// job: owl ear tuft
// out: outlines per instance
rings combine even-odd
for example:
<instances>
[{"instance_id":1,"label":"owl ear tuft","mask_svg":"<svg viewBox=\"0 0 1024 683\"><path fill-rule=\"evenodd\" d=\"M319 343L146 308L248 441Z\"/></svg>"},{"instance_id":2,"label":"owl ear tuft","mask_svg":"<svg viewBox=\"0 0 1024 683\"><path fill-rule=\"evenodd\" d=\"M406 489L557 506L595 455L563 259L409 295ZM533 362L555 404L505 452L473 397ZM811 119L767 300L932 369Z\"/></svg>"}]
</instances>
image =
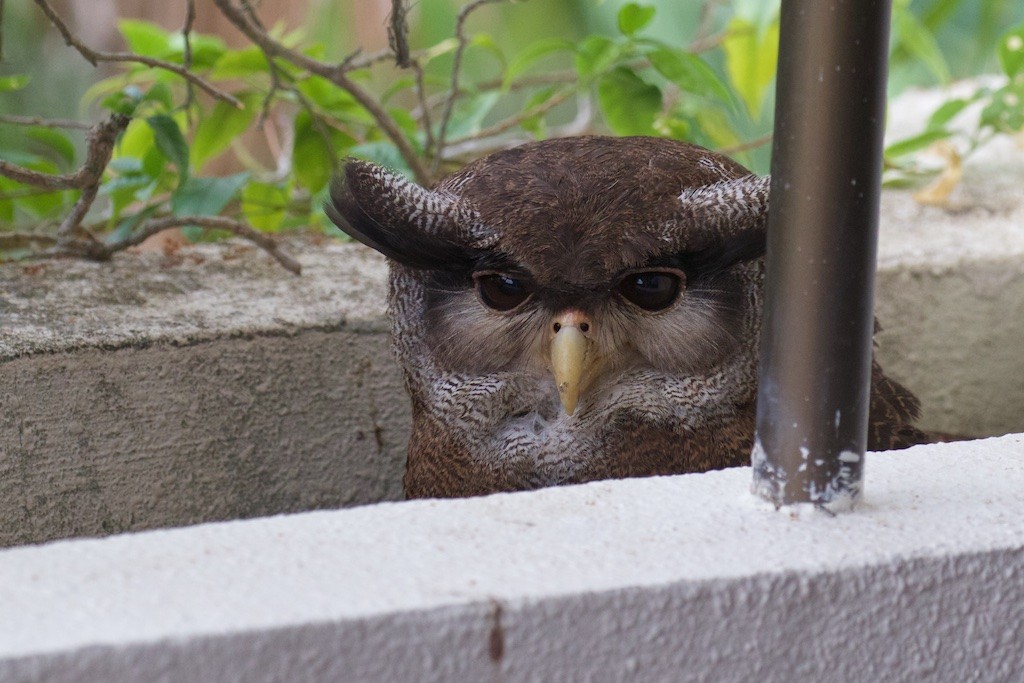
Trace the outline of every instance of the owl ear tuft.
<instances>
[{"instance_id":1,"label":"owl ear tuft","mask_svg":"<svg viewBox=\"0 0 1024 683\"><path fill-rule=\"evenodd\" d=\"M724 240L765 230L769 203L770 176L745 175L741 177L687 189L680 194L678 212L666 225L664 239L677 244L681 250L692 250L696 245L688 243L698 235Z\"/></svg>"},{"instance_id":2,"label":"owl ear tuft","mask_svg":"<svg viewBox=\"0 0 1024 683\"><path fill-rule=\"evenodd\" d=\"M348 160L342 172L331 182L330 199L324 207L327 214L340 229L352 237L402 265L418 269L457 271L469 270L479 251L479 240L473 238L482 232L474 212L461 205L458 198L450 194L425 189L397 174L370 163L357 160Z\"/></svg>"}]
</instances>

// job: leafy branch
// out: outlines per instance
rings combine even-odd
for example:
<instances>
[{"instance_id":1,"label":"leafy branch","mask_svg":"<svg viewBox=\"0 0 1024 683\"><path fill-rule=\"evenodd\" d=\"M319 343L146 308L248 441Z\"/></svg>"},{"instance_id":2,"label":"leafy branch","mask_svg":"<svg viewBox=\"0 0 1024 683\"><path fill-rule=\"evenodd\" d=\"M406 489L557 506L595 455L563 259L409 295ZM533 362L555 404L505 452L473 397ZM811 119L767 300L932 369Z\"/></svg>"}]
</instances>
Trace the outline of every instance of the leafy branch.
<instances>
[{"instance_id":1,"label":"leafy branch","mask_svg":"<svg viewBox=\"0 0 1024 683\"><path fill-rule=\"evenodd\" d=\"M104 260L165 230L180 230L190 241L234 235L254 242L294 273L299 265L279 248L274 232L291 229L328 229L320 208L341 158L358 157L389 166L424 185L479 155L536 139L593 133L660 136L685 140L729 153L761 173L767 168L778 14L750 4L705 0L692 33L684 42L657 39L656 8L631 1L617 10L615 32L539 37L510 50L495 37L476 30L502 0L467 0L456 14L449 37L433 45L414 45L410 36L423 8L408 0L391 0L387 49L366 53L358 49L332 60L325 49L302 36L264 23L256 0L214 0L210 4L247 42L231 49L221 37L196 31L196 0L186 0L181 24L171 31L144 21L125 18L117 24L127 49L103 52L86 44L48 0L34 2L59 35L90 64L107 64L107 72L86 91L85 106L107 110L92 123L31 115L0 115L0 127L18 127L18 134L0 137L0 259L72 256ZM989 135L1024 128L1019 106L1024 58L1016 57L1024 33L1010 31L999 49L1009 83L979 91L964 104L949 102L919 138L889 149L892 168L909 169L912 151L958 135L949 122L963 108L982 107L983 115L970 144L979 144ZM909 2L898 0L896 51L919 60L934 73L945 73L932 33L936 22L917 19ZM27 75L0 76L0 93L28 87Z\"/></svg>"}]
</instances>

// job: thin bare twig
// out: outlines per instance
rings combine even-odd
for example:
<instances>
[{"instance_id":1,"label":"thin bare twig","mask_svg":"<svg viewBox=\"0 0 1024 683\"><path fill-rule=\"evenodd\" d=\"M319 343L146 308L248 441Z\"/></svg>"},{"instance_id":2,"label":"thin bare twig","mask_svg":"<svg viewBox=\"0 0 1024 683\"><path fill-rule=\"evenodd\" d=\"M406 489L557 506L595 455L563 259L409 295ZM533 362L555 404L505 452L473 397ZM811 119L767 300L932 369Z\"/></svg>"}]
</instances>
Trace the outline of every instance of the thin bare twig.
<instances>
[{"instance_id":1,"label":"thin bare twig","mask_svg":"<svg viewBox=\"0 0 1024 683\"><path fill-rule=\"evenodd\" d=\"M574 93L575 89L567 89L555 94L547 100L527 110L507 118L491 126L482 129L473 134L450 141L450 144L460 144L471 140L487 138L498 135L520 124L531 117L546 113L566 100Z\"/></svg>"},{"instance_id":2,"label":"thin bare twig","mask_svg":"<svg viewBox=\"0 0 1024 683\"><path fill-rule=\"evenodd\" d=\"M34 0L61 34L66 44L72 47L94 66L101 62L131 62L165 70L176 74L199 87L215 98L225 101L240 109L244 107L243 103L230 94L219 89L201 77L178 64L129 52L105 52L93 50L81 42L68 28L62 19L50 6L47 0Z\"/></svg>"},{"instance_id":3,"label":"thin bare twig","mask_svg":"<svg viewBox=\"0 0 1024 683\"><path fill-rule=\"evenodd\" d=\"M0 233L0 251L8 251L18 249L36 249L45 246L51 246L57 242L56 238L52 235L36 233L24 233L16 232L14 233Z\"/></svg>"},{"instance_id":4,"label":"thin bare twig","mask_svg":"<svg viewBox=\"0 0 1024 683\"><path fill-rule=\"evenodd\" d=\"M443 162L453 161L464 164L472 160L495 151L512 148L530 141L530 136L520 135L502 136L497 135L487 138L470 139L464 142L452 143L447 146ZM551 129L545 139L553 139L583 135L589 132L593 117L593 105L589 97L582 95L578 96L577 114L573 121Z\"/></svg>"},{"instance_id":5,"label":"thin bare twig","mask_svg":"<svg viewBox=\"0 0 1024 683\"><path fill-rule=\"evenodd\" d=\"M88 123L78 121L62 119L50 119L34 116L0 115L0 123L56 128L62 128L84 130L90 129L92 125Z\"/></svg>"},{"instance_id":6,"label":"thin bare twig","mask_svg":"<svg viewBox=\"0 0 1024 683\"><path fill-rule=\"evenodd\" d=\"M409 29L407 21L408 8L406 6L406 0L392 0L392 10L388 22L388 39L389 45L395 56L396 65L400 68L409 68L411 64L410 51L408 40L408 33Z\"/></svg>"},{"instance_id":7,"label":"thin bare twig","mask_svg":"<svg viewBox=\"0 0 1024 683\"><path fill-rule=\"evenodd\" d=\"M225 230L251 241L264 250L287 270L297 275L301 275L301 264L284 250L272 236L259 232L244 222L230 218L219 216L169 216L146 220L139 229L127 238L107 245L101 245L101 249L87 255L98 260L106 260L115 253L140 244L157 233L173 228L192 225L209 230Z\"/></svg>"},{"instance_id":8,"label":"thin bare twig","mask_svg":"<svg viewBox=\"0 0 1024 683\"><path fill-rule=\"evenodd\" d=\"M191 35L192 29L195 19L195 7L194 0L187 0L185 21L181 32L183 37L184 46L183 55L183 66L186 70L191 71L193 55L192 54ZM190 81L186 81L186 99L184 105L185 110L191 118L191 106L194 100L194 84Z\"/></svg>"},{"instance_id":9,"label":"thin bare twig","mask_svg":"<svg viewBox=\"0 0 1024 683\"><path fill-rule=\"evenodd\" d=\"M264 53L264 56L267 62L270 81L270 86L262 102L261 111L258 121L258 127L263 128L269 115L269 111L275 94L282 88L282 84L280 71L277 65L271 56ZM262 31L266 31L265 27L259 17L251 3L250 0L240 0L242 8L250 20Z\"/></svg>"},{"instance_id":10,"label":"thin bare twig","mask_svg":"<svg viewBox=\"0 0 1024 683\"><path fill-rule=\"evenodd\" d=\"M433 153L434 157L433 172L436 173L443 155L446 137L446 130L453 112L455 103L459 92L459 81L463 54L468 44L468 39L465 33L465 24L469 16L476 10L486 4L503 1L501 0L474 0L462 8L458 14L455 29L457 45L453 58L450 92L440 120L437 138L437 146Z\"/></svg>"},{"instance_id":11,"label":"thin bare twig","mask_svg":"<svg viewBox=\"0 0 1024 683\"><path fill-rule=\"evenodd\" d=\"M769 133L754 139L738 144L717 149L716 152L727 156L739 153L760 147L771 142L774 136Z\"/></svg>"},{"instance_id":12,"label":"thin bare twig","mask_svg":"<svg viewBox=\"0 0 1024 683\"><path fill-rule=\"evenodd\" d=\"M435 144L435 139L433 131L429 107L427 99L424 69L417 59L411 60L411 66L414 71L416 80L416 93L419 104L419 116L420 124L425 133L425 146L427 150L433 149Z\"/></svg>"},{"instance_id":13,"label":"thin bare twig","mask_svg":"<svg viewBox=\"0 0 1024 683\"><path fill-rule=\"evenodd\" d=\"M361 48L355 50L343 59L336 68L342 72L347 72L367 68L377 63L390 60L394 57L394 52L389 48L383 49L367 54L363 54ZM416 57L418 53L413 52L411 57Z\"/></svg>"},{"instance_id":14,"label":"thin bare twig","mask_svg":"<svg viewBox=\"0 0 1024 683\"><path fill-rule=\"evenodd\" d=\"M138 245L154 235L163 231L184 226L195 226L209 230L225 230L250 241L264 250L287 270L297 275L301 275L301 264L293 257L283 250L274 238L258 231L242 221L220 216L169 216L146 220L140 229L125 239L107 245L95 240L74 240L62 242L44 237L36 241L55 245L46 250L28 256L32 259L40 259L70 257L83 257L98 261L107 261L116 253ZM23 235L20 242L35 235Z\"/></svg>"},{"instance_id":15,"label":"thin bare twig","mask_svg":"<svg viewBox=\"0 0 1024 683\"><path fill-rule=\"evenodd\" d=\"M371 94L349 78L340 65L332 66L291 49L278 42L251 20L239 7L229 0L213 0L221 13L269 57L280 57L316 75L323 77L349 93L372 117L395 146L412 171L417 181L423 184L430 184L431 175L410 143L393 119Z\"/></svg>"}]
</instances>

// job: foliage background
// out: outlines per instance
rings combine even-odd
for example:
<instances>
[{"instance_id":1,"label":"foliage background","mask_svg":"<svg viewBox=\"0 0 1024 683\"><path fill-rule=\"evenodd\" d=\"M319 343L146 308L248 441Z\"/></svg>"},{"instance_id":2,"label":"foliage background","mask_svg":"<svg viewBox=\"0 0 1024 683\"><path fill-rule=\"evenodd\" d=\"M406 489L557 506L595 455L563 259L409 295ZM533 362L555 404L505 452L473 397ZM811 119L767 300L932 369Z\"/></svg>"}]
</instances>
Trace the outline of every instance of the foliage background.
<instances>
[{"instance_id":1,"label":"foliage background","mask_svg":"<svg viewBox=\"0 0 1024 683\"><path fill-rule=\"evenodd\" d=\"M78 225L59 234L81 197L81 188L53 189L4 177L0 166L0 239L0 257L19 258L68 254L105 257L113 251L88 246L137 244L158 219L196 241L225 233L199 216L222 216L263 232L326 226L320 207L338 159L354 155L385 163L427 183L477 155L534 138L589 132L658 135L686 139L730 154L759 173L768 171L778 4L756 0L633 3L622 0L532 0L525 2L422 0L408 7L406 37L416 68L400 68L387 48L389 1L320 0L232 4L252 12L278 43L327 64L367 63L344 73L395 123L407 150L351 92L282 56L271 59L219 16L211 3L74 0L52 6L81 41L94 49L125 50L182 65L237 101L239 107L216 99L171 72L119 61L91 65L64 42L40 9L40 0L8 0L2 7L3 58L0 62L0 162L54 176L71 174L84 162L86 127L32 125L15 117L64 119L92 124L117 111L133 118L117 141L94 202ZM1018 133L1024 125L1024 5L1016 0L895 0L889 89L892 96L910 87L941 85L980 74L999 75L979 85L971 97L948 100L919 135L888 148L891 180L915 180L937 172L917 165L912 154L938 142L953 142L950 165L993 134ZM950 122L973 105L977 115L966 134ZM186 50L182 29L188 5L198 9Z\"/></svg>"}]
</instances>

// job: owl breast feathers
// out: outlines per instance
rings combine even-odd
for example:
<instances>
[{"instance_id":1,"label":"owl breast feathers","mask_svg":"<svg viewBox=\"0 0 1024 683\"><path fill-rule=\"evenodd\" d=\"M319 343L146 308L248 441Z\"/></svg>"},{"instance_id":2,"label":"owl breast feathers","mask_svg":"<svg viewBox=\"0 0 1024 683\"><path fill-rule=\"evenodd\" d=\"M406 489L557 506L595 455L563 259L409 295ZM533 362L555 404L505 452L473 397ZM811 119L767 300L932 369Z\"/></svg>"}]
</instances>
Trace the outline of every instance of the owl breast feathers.
<instances>
[{"instance_id":1,"label":"owl breast feathers","mask_svg":"<svg viewBox=\"0 0 1024 683\"><path fill-rule=\"evenodd\" d=\"M408 497L464 496L609 478L693 472L749 463L754 431L768 183L731 160L697 146L655 138L578 137L533 143L482 158L427 190L373 164L351 160L333 186L327 213L342 230L388 257L391 266L389 304L394 344L412 400L413 428L404 483ZM873 367L869 449L901 448L926 439L911 423L919 411L915 397Z\"/></svg>"}]
</instances>

